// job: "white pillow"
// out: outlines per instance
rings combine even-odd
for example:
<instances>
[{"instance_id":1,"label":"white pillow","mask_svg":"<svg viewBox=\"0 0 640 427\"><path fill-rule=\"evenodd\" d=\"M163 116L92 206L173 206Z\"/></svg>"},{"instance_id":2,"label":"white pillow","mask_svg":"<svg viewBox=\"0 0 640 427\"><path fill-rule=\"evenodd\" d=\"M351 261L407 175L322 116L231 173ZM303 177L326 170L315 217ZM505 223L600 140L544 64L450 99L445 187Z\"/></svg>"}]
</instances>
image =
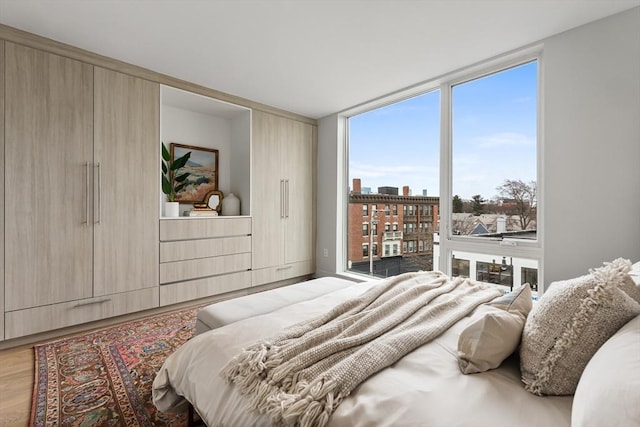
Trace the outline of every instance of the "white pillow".
<instances>
[{"instance_id":1,"label":"white pillow","mask_svg":"<svg viewBox=\"0 0 640 427\"><path fill-rule=\"evenodd\" d=\"M636 316L619 330L606 342L601 346L588 363L579 381L574 397L572 409L572 427L629 426L640 426L640 316Z\"/></svg>"},{"instance_id":2,"label":"white pillow","mask_svg":"<svg viewBox=\"0 0 640 427\"><path fill-rule=\"evenodd\" d=\"M630 270L628 274L632 279L634 282L636 286L640 286L640 260L632 265Z\"/></svg>"},{"instance_id":3,"label":"white pillow","mask_svg":"<svg viewBox=\"0 0 640 427\"><path fill-rule=\"evenodd\" d=\"M528 314L532 307L532 296L529 283L516 290L479 307L474 314L468 326L461 332L458 342L458 363L462 374L469 374L482 372L499 367L502 362L516 350L520 342L522 331Z\"/></svg>"}]
</instances>

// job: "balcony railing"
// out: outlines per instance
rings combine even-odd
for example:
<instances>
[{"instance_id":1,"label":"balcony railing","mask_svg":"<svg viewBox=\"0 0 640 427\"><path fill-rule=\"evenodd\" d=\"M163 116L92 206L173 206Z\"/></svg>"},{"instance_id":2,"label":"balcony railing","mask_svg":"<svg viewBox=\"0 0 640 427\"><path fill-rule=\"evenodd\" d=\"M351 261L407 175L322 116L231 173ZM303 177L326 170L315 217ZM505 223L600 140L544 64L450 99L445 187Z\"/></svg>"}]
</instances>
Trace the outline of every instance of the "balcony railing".
<instances>
[{"instance_id":1,"label":"balcony railing","mask_svg":"<svg viewBox=\"0 0 640 427\"><path fill-rule=\"evenodd\" d=\"M383 239L386 240L399 240L403 238L403 232L401 231L391 231L387 232L384 232Z\"/></svg>"}]
</instances>

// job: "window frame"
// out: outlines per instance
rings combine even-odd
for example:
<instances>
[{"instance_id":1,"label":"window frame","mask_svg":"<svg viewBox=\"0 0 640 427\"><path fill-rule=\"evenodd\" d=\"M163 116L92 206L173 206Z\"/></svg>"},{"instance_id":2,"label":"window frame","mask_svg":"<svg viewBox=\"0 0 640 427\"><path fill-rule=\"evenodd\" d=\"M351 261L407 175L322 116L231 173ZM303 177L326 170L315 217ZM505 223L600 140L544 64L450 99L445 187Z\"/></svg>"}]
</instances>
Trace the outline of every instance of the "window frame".
<instances>
[{"instance_id":1,"label":"window frame","mask_svg":"<svg viewBox=\"0 0 640 427\"><path fill-rule=\"evenodd\" d=\"M520 55L490 64L455 76L441 84L441 120L440 199L439 268L447 273L452 271L451 256L454 251L464 251L536 259L539 265L538 274L539 284L543 273L542 253L544 234L543 212L544 202L544 187L542 162L544 146L542 125L544 120L542 112L543 98L543 61L542 52L539 48L534 51L525 52ZM452 164L453 160L452 119L452 91L454 86L507 70L537 60L537 124L536 129L537 143L536 147L537 191L537 235L535 240L489 238L453 235L452 230Z\"/></svg>"},{"instance_id":2,"label":"window frame","mask_svg":"<svg viewBox=\"0 0 640 427\"><path fill-rule=\"evenodd\" d=\"M339 144L342 155L338 157L340 174L339 179L339 188L348 188L349 172L349 118L354 116L402 101L429 92L440 91L440 158L439 219L438 224L434 224L434 232L438 232L439 250L439 257L432 268L451 274L451 256L454 251L485 253L492 253L496 255L529 258L537 261L538 273L539 294L544 293L544 199L545 189L543 160L544 156L544 116L543 112L544 98L544 65L543 44L539 43L492 58L446 74L432 80L428 80L338 113ZM527 241L511 239L491 240L484 238L467 238L451 235L452 214L451 173L452 169L451 114L451 91L453 86L527 63L533 61L537 61L537 144L536 148L537 176L537 240ZM348 192L341 192L337 206L342 223L342 236L348 236ZM347 239L342 239L343 243L337 243L337 254L342 254L336 260L337 271L349 275L347 259ZM403 212L408 208L403 205ZM403 246L408 242L403 241Z\"/></svg>"}]
</instances>

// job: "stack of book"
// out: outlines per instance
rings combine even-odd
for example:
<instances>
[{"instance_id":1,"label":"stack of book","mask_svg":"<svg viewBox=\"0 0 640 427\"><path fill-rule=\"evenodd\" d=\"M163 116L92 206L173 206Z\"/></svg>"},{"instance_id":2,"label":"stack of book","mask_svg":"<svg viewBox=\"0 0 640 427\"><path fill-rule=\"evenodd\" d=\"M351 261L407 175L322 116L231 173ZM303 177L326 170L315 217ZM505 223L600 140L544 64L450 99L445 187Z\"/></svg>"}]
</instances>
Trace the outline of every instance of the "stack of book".
<instances>
[{"instance_id":1,"label":"stack of book","mask_svg":"<svg viewBox=\"0 0 640 427\"><path fill-rule=\"evenodd\" d=\"M202 217L211 217L218 216L218 212L215 210L208 207L203 207L195 206L191 210L186 212L186 216L193 217L197 216Z\"/></svg>"}]
</instances>

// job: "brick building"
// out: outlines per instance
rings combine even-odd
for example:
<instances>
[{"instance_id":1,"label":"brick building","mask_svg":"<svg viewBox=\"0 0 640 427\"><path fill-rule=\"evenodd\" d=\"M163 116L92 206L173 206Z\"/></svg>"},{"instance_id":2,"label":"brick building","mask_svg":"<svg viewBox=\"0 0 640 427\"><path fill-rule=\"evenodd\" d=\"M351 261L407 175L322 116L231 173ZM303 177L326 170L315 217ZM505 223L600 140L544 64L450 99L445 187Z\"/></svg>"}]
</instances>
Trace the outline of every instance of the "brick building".
<instances>
[{"instance_id":1,"label":"brick building","mask_svg":"<svg viewBox=\"0 0 640 427\"><path fill-rule=\"evenodd\" d=\"M432 270L433 252L433 234L439 226L439 197L411 196L409 186L403 187L402 195L398 195L398 187L379 187L377 193L362 194L361 180L356 177L353 181L353 188L349 195L348 246L349 270L369 273L370 269L370 251L373 258L373 271L375 275L385 277L409 271Z\"/></svg>"}]
</instances>

